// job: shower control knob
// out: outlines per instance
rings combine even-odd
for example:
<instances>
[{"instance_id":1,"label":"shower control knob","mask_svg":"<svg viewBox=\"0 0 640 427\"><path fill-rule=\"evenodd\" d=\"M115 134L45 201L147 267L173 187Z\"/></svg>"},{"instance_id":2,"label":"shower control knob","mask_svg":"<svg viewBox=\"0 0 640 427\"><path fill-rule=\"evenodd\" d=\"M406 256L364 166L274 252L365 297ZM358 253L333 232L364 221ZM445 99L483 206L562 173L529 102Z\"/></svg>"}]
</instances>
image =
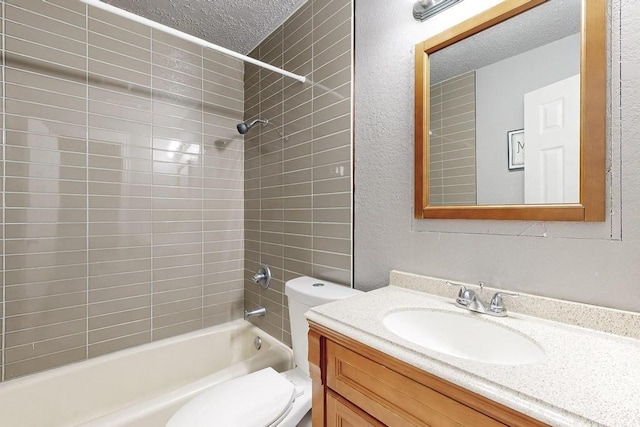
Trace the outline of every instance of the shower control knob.
<instances>
[{"instance_id":1,"label":"shower control knob","mask_svg":"<svg viewBox=\"0 0 640 427\"><path fill-rule=\"evenodd\" d=\"M270 270L268 266L263 264L259 268L257 273L252 277L252 281L257 284L263 289L267 289L269 287L269 283L271 279L271 274Z\"/></svg>"}]
</instances>

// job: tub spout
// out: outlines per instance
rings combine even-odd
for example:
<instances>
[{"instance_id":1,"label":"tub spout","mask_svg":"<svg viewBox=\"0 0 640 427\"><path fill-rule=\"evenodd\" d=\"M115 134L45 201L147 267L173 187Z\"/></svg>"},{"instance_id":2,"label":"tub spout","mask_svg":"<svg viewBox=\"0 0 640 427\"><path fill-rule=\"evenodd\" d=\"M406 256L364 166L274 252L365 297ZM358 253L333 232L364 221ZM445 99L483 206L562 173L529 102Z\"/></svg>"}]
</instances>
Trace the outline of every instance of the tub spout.
<instances>
[{"instance_id":1,"label":"tub spout","mask_svg":"<svg viewBox=\"0 0 640 427\"><path fill-rule=\"evenodd\" d=\"M244 319L246 320L252 317L258 316L262 316L266 315L266 308L262 307L259 307L253 310L245 310L244 313Z\"/></svg>"}]
</instances>

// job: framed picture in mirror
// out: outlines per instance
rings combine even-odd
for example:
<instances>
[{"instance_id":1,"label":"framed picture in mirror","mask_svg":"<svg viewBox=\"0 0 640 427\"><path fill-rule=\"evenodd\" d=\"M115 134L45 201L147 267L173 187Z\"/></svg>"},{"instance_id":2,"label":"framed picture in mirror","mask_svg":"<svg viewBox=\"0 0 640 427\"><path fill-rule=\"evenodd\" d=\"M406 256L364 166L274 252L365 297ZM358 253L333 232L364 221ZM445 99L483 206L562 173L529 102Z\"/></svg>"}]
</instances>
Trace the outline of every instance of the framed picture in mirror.
<instances>
[{"instance_id":1,"label":"framed picture in mirror","mask_svg":"<svg viewBox=\"0 0 640 427\"><path fill-rule=\"evenodd\" d=\"M513 170L524 169L525 163L525 152L524 129L509 131L507 135L508 147L508 169Z\"/></svg>"}]
</instances>

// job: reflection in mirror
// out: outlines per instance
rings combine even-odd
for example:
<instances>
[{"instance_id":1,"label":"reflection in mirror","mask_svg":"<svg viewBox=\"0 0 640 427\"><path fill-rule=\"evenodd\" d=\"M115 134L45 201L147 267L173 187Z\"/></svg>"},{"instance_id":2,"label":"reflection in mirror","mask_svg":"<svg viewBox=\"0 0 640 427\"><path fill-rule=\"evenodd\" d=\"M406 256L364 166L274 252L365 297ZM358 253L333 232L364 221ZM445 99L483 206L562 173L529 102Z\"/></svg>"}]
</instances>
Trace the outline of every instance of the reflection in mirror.
<instances>
[{"instance_id":1,"label":"reflection in mirror","mask_svg":"<svg viewBox=\"0 0 640 427\"><path fill-rule=\"evenodd\" d=\"M414 177L415 217L441 219L483 219L553 221L605 221L606 104L606 18L607 0L505 0L483 12L416 45L415 90L415 172ZM549 146L535 139L555 133L559 128L567 131L564 147ZM456 103L466 107L451 116L447 110L457 108ZM492 66L498 74L482 77ZM433 117L431 113L431 85L434 90ZM445 52L462 52L446 60ZM551 13L528 21L546 9ZM459 188L455 197L448 196L454 187ZM569 118L578 111L579 121ZM516 105L508 104L510 98L516 98ZM571 11L568 15L561 13L564 7ZM579 155L565 154L578 149ZM431 141L442 146L430 148ZM579 57L579 75L575 70ZM556 70L555 74L545 74L550 70ZM485 79L494 82L488 87ZM460 141L451 139L460 135ZM485 151L485 145L494 151ZM575 48L579 39L579 51Z\"/></svg>"},{"instance_id":2,"label":"reflection in mirror","mask_svg":"<svg viewBox=\"0 0 640 427\"><path fill-rule=\"evenodd\" d=\"M581 0L550 0L545 3L430 55L429 180L429 206L482 205L500 205L580 203L580 96Z\"/></svg>"}]
</instances>

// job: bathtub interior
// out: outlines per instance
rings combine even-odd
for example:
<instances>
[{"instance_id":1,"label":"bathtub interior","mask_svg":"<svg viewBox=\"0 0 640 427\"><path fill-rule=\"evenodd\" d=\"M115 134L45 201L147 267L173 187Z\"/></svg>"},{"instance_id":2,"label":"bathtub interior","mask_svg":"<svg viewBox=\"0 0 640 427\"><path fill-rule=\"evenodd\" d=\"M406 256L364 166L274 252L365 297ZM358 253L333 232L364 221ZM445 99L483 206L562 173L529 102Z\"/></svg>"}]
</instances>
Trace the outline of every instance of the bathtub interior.
<instances>
[{"instance_id":1,"label":"bathtub interior","mask_svg":"<svg viewBox=\"0 0 640 427\"><path fill-rule=\"evenodd\" d=\"M97 426L160 426L184 403L206 387L269 366L279 371L290 369L293 363L291 349L244 320L238 320L227 324L125 350L19 379L9 381L0 385L0 410L3 426L68 426L72 425ZM262 347L258 351L252 343L257 335L262 338Z\"/></svg>"}]
</instances>

